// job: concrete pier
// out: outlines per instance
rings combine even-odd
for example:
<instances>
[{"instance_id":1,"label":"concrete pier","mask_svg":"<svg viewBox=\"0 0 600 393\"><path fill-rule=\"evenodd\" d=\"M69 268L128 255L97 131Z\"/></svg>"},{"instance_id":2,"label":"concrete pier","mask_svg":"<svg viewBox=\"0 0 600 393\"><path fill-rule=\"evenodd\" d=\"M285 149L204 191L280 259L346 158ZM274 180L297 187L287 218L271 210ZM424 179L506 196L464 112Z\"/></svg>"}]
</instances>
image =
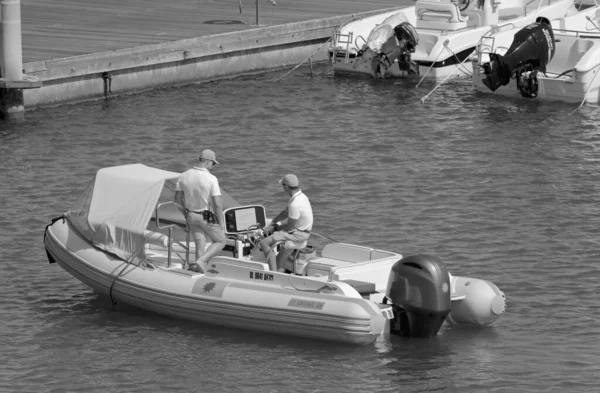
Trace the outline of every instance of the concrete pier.
<instances>
[{"instance_id":1,"label":"concrete pier","mask_svg":"<svg viewBox=\"0 0 600 393\"><path fill-rule=\"evenodd\" d=\"M3 118L22 117L24 110L24 100L23 89L27 89L41 86L35 77L23 77L22 52L21 25L20 0L0 0L0 116Z\"/></svg>"},{"instance_id":2,"label":"concrete pier","mask_svg":"<svg viewBox=\"0 0 600 393\"><path fill-rule=\"evenodd\" d=\"M24 78L38 79L42 85L37 89L23 90L23 104L28 108L99 98L148 89L213 79L296 65L310 57L315 61L326 61L326 44L338 26L351 19L413 4L412 0L357 2L353 0L259 0L258 27L255 1L241 0L201 1L183 0L126 0L116 3L110 0L54 0L50 2L22 3L23 55Z\"/></svg>"}]
</instances>

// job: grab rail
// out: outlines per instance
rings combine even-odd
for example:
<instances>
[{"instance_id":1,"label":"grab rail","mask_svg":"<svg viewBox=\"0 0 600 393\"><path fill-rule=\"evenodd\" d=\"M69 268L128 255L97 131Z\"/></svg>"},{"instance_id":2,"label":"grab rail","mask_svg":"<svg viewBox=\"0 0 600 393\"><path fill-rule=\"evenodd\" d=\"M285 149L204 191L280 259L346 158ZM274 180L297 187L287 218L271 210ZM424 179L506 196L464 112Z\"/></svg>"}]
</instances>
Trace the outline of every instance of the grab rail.
<instances>
[{"instance_id":1,"label":"grab rail","mask_svg":"<svg viewBox=\"0 0 600 393\"><path fill-rule=\"evenodd\" d=\"M169 201L161 203L156 206L155 213L156 225L158 229L168 229L167 259L167 267L171 267L173 236L173 228L180 226L176 223L165 225L161 225L159 211L161 207L167 205L172 204L176 206L181 209L181 205L178 204L173 201ZM184 263L184 269L189 261L189 253L190 233L186 229L186 246L178 242L181 246L185 248L186 252L186 256L184 261L180 256Z\"/></svg>"}]
</instances>

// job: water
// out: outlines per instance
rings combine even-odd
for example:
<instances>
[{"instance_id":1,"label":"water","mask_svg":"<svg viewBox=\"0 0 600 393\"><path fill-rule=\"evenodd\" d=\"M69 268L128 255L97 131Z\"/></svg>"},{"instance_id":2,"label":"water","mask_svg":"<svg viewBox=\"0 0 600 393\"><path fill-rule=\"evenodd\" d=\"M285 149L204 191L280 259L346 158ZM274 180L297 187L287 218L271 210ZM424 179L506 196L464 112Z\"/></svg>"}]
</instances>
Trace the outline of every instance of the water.
<instances>
[{"instance_id":1,"label":"water","mask_svg":"<svg viewBox=\"0 0 600 393\"><path fill-rule=\"evenodd\" d=\"M275 84L276 73L154 91L102 101L28 111L24 121L0 123L0 289L0 392L154 392L179 391L318 392L577 392L598 391L597 376L600 371L600 265L600 107L574 105L519 99L497 99L473 92L467 80L444 85L423 104L419 100L436 86L430 83L416 88L415 83L332 78L328 67L317 67L313 81L303 67ZM490 327L477 330L444 326L438 336L429 340L389 337L367 347L332 344L201 325L163 317L120 304L115 307L57 266L47 264L42 238L44 227L73 203L99 167L138 162L175 171L189 167L203 147L214 148L221 163L214 171L223 186L242 203L265 204L270 215L276 214L287 202L276 181L288 171L298 174L315 211L315 230L342 241L408 253L426 252L439 255L454 274L489 279L507 293L507 312Z\"/></svg>"}]
</instances>

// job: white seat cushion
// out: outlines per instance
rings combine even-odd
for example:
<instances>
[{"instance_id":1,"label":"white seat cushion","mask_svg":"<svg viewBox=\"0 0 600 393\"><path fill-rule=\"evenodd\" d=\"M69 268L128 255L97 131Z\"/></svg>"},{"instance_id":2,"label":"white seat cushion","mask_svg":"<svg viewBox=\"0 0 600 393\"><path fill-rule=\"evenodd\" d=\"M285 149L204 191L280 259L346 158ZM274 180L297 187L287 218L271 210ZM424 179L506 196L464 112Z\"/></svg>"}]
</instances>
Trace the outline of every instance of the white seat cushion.
<instances>
[{"instance_id":1,"label":"white seat cushion","mask_svg":"<svg viewBox=\"0 0 600 393\"><path fill-rule=\"evenodd\" d=\"M289 240L287 242L286 240L283 247L286 249L302 249L306 247L307 245L307 241L299 242L293 242Z\"/></svg>"}]
</instances>

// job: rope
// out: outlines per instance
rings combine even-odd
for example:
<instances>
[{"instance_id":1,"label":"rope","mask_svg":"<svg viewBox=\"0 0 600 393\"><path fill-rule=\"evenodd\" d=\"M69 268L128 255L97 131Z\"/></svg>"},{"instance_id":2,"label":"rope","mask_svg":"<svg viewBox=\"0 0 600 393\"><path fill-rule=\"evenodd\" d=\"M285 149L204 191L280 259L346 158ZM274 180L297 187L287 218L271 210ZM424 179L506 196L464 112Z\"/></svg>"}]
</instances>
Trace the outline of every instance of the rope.
<instances>
[{"instance_id":1,"label":"rope","mask_svg":"<svg viewBox=\"0 0 600 393\"><path fill-rule=\"evenodd\" d=\"M452 76L451 72L450 74L446 75L446 77L435 87L426 95L421 98L421 103L424 103L430 95L432 95L434 91L435 91L442 85L446 82L446 80ZM469 58L467 57L468 58L464 60L466 60Z\"/></svg>"},{"instance_id":2,"label":"rope","mask_svg":"<svg viewBox=\"0 0 600 393\"><path fill-rule=\"evenodd\" d=\"M586 16L586 18L596 29L600 31L600 27L595 23L594 22L589 16Z\"/></svg>"},{"instance_id":3,"label":"rope","mask_svg":"<svg viewBox=\"0 0 600 393\"><path fill-rule=\"evenodd\" d=\"M66 217L64 214L61 215L52 219L50 224L47 225L44 231L44 235L43 240L44 238L44 244L47 234L48 228L54 224L54 223L60 219L62 219L64 224Z\"/></svg>"},{"instance_id":4,"label":"rope","mask_svg":"<svg viewBox=\"0 0 600 393\"><path fill-rule=\"evenodd\" d=\"M109 291L109 296L111 300L113 306L114 306L118 303L114 300L114 298L112 294L114 285L115 285L117 279L123 272L127 267L130 264L126 263L125 263L123 268L121 270L115 277L112 282Z\"/></svg>"},{"instance_id":5,"label":"rope","mask_svg":"<svg viewBox=\"0 0 600 393\"><path fill-rule=\"evenodd\" d=\"M577 108L568 115L570 115L579 110L584 104L586 100L586 96L588 92L591 87L594 80L598 74L600 72L596 72L596 73L590 82L584 93L584 97L581 103L578 108ZM593 68L596 68L600 66L600 65L597 65Z\"/></svg>"},{"instance_id":6,"label":"rope","mask_svg":"<svg viewBox=\"0 0 600 393\"><path fill-rule=\"evenodd\" d=\"M291 70L279 78L273 81L273 83L277 82L282 79L289 74L294 71L307 61L309 60L317 53L336 36L336 34L339 30L342 27L349 22L356 20L358 18L354 16L350 16L352 17L348 18L340 23L338 27L334 30L334 32L330 38L324 43L312 54L306 59L304 60L296 66Z\"/></svg>"},{"instance_id":7,"label":"rope","mask_svg":"<svg viewBox=\"0 0 600 393\"><path fill-rule=\"evenodd\" d=\"M431 65L427 71L423 76L416 86L418 88L421 83L425 78L433 67L433 66L437 61L439 57L443 51L443 47L442 49L438 54L438 55ZM446 47L449 42L449 40L446 40L443 45Z\"/></svg>"},{"instance_id":8,"label":"rope","mask_svg":"<svg viewBox=\"0 0 600 393\"><path fill-rule=\"evenodd\" d=\"M469 70L464 67L463 66L464 62L471 57L470 56L469 54L463 61L458 64L458 68L462 70L465 74L467 76L468 76L473 72L469 72ZM453 57L457 60L455 61L460 61L458 57L455 52L454 52L448 47L445 48L453 55Z\"/></svg>"},{"instance_id":9,"label":"rope","mask_svg":"<svg viewBox=\"0 0 600 393\"><path fill-rule=\"evenodd\" d=\"M310 60L317 53L327 44L332 40L332 37L331 37L313 53L307 58L297 65L291 70L279 78L273 81L273 83L277 82L285 77L294 71L307 61Z\"/></svg>"},{"instance_id":10,"label":"rope","mask_svg":"<svg viewBox=\"0 0 600 393\"><path fill-rule=\"evenodd\" d=\"M425 96L421 98L421 103L424 103L425 100L446 81L449 77L453 75L453 73L449 73L432 91ZM459 66L463 66L462 65L465 61L469 59L469 57L468 55L459 65Z\"/></svg>"}]
</instances>

